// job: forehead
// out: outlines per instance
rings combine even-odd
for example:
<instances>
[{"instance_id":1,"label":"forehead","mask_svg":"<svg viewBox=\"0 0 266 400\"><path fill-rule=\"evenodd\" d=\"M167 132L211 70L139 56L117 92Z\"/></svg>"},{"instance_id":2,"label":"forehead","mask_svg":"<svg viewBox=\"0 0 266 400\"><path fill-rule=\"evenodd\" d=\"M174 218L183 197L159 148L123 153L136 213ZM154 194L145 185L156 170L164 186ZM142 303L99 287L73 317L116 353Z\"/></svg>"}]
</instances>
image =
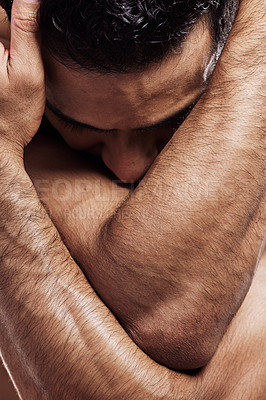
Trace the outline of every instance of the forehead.
<instances>
[{"instance_id":1,"label":"forehead","mask_svg":"<svg viewBox=\"0 0 266 400\"><path fill-rule=\"evenodd\" d=\"M151 125L169 116L193 102L200 94L205 86L211 59L213 43L210 31L203 22L199 22L188 36L181 49L178 53L167 56L162 62L152 65L142 72L135 73L105 74L68 68L47 54L45 60L47 74L46 79L46 91L48 101L65 114L78 121L103 129L132 129L139 126Z\"/></svg>"}]
</instances>

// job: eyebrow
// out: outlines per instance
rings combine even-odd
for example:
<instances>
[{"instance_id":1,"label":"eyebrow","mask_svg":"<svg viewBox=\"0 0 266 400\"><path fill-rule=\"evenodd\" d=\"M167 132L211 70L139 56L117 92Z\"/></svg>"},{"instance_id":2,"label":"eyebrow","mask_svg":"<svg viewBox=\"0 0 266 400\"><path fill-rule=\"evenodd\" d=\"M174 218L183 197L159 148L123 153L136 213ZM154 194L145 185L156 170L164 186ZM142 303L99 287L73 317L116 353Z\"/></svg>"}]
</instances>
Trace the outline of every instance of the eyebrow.
<instances>
[{"instance_id":1,"label":"eyebrow","mask_svg":"<svg viewBox=\"0 0 266 400\"><path fill-rule=\"evenodd\" d=\"M131 130L138 132L143 131L147 131L161 127L167 126L172 122L179 118L187 116L196 104L201 96L202 93L196 98L197 99L180 110L168 117L154 124L147 126L142 126ZM56 115L60 119L74 126L85 128L92 131L96 132L107 133L117 132L119 129L104 129L98 128L88 124L78 121L67 115L60 110L55 106L51 104L47 99L46 101L46 107Z\"/></svg>"}]
</instances>

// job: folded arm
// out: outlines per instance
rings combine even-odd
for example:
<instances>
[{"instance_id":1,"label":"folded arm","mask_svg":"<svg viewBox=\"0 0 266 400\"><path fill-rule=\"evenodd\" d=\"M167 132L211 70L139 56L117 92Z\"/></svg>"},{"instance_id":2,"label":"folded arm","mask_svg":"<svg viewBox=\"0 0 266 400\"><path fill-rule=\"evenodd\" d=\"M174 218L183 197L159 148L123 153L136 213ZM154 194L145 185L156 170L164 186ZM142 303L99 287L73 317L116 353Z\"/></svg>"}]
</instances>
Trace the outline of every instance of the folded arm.
<instances>
[{"instance_id":1,"label":"folded arm","mask_svg":"<svg viewBox=\"0 0 266 400\"><path fill-rule=\"evenodd\" d=\"M87 265L86 272L93 286L112 310L133 339L143 350L157 361L172 368L195 368L206 364L212 356L228 325L244 298L251 282L265 230L265 80L264 76L265 54L262 44L265 37L265 3L256 6L256 1L242 1L236 22L206 92L158 158L137 188L101 227L97 239L82 248L78 249L77 260L83 265Z\"/></svg>"},{"instance_id":2,"label":"folded arm","mask_svg":"<svg viewBox=\"0 0 266 400\"><path fill-rule=\"evenodd\" d=\"M166 369L158 366L138 349L128 337L109 311L102 303L92 289L84 276L67 251L49 218L39 201L28 175L11 159L5 162L1 156L0 176L1 194L0 217L1 224L0 237L1 248L0 299L0 344L1 354L23 399L77 399L155 399L161 396L167 396L170 376ZM180 376L180 385L184 385L184 390L191 390L188 378ZM174 397L182 399L183 390Z\"/></svg>"},{"instance_id":3,"label":"folded arm","mask_svg":"<svg viewBox=\"0 0 266 400\"><path fill-rule=\"evenodd\" d=\"M40 203L28 177L21 167L13 169L6 164L7 169L1 169L3 195L1 207L7 202L8 207L1 209L1 239L7 239L6 253L2 253L0 281L0 350L11 375L23 399L105 399L152 399L211 400L222 393L229 393L233 399L236 393L241 397L255 392L264 393L265 336L264 289L265 279L259 275L253 284L252 299L248 296L210 363L200 373L190 376L170 371L152 361L131 341L112 315L99 299L69 254ZM27 164L40 194L57 198L57 207L53 216L64 231L63 224L69 219L73 242L72 247L81 242L85 233L90 234L83 219L86 214L93 227L114 205L98 198L99 185L106 195L114 193L112 184L94 170L89 172L86 163L82 163L78 157L61 143L47 143L47 131L42 140L37 137L27 154ZM77 192L78 201L72 203L70 198L66 199L61 191L63 182L68 187L75 184L80 188L87 184L87 192ZM116 192L116 202L124 198L125 190ZM60 181L60 194L56 191ZM66 162L70 170L63 167ZM248 351L249 357L247 362L246 355ZM18 224L20 232L17 236Z\"/></svg>"},{"instance_id":4,"label":"folded arm","mask_svg":"<svg viewBox=\"0 0 266 400\"><path fill-rule=\"evenodd\" d=\"M243 77L251 69L244 65L241 69L238 61L236 69L232 68L232 51L229 47L225 52L208 91L198 104L194 111L156 162L137 190L103 225L96 241L87 241L87 249L77 246L72 253L83 267L93 286L119 319L136 343L157 361L174 368L192 368L205 364L212 355L231 318L239 306L249 286L261 241L264 226L262 221L264 180L263 151L261 130L261 74L254 68L253 80L247 85ZM237 43L233 52L235 59L239 51ZM256 120L256 130L250 123L251 118ZM225 76L221 72L229 66ZM250 87L259 89L250 93ZM254 101L260 103L257 107L253 107ZM238 125L234 122L238 119L243 121ZM246 55L250 53L250 48L246 47ZM259 50L251 41L252 48ZM244 90L239 99L239 90ZM254 64L254 53L250 62Z\"/></svg>"}]
</instances>

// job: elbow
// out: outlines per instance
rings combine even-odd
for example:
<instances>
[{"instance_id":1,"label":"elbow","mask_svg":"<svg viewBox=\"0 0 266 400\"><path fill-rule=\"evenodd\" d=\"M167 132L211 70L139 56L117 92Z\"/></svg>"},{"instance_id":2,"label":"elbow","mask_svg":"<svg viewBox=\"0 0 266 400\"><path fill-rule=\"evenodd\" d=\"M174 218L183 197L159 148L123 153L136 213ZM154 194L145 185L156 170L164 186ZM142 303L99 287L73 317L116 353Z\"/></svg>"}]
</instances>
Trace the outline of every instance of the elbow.
<instances>
[{"instance_id":1,"label":"elbow","mask_svg":"<svg viewBox=\"0 0 266 400\"><path fill-rule=\"evenodd\" d=\"M223 335L223 333L212 327L205 324L203 325L194 321L186 323L180 321L173 324L173 320L169 321L164 318L160 319L155 319L154 323L148 322L147 319L127 329L128 334L137 345L143 351L151 358L158 363L171 369L176 370L190 370L200 368L206 366L213 356Z\"/></svg>"}]
</instances>

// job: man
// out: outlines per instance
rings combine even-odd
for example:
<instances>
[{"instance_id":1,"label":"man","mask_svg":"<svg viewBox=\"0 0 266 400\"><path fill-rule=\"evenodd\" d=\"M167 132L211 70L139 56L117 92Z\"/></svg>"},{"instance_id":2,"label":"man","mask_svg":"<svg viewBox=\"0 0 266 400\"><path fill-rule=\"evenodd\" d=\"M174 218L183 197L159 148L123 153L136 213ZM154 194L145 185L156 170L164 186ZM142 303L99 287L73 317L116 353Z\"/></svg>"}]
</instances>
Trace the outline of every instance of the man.
<instances>
[{"instance_id":1,"label":"man","mask_svg":"<svg viewBox=\"0 0 266 400\"><path fill-rule=\"evenodd\" d=\"M206 243L210 244L210 238L214 231L218 231L213 219L204 219L204 224L202 224L202 218L197 217L200 210L203 214L206 214L206 207L209 208L211 203L205 203L204 207L195 209L195 197L190 205L186 202L182 204L182 196L179 195L186 189L186 195L188 186L186 185L188 176L192 176L199 170L206 179L206 172L211 173L210 169L203 170L199 166L199 161L208 158L208 165L212 162L228 173L226 162L231 159L230 171L236 173L237 170L240 173L239 178L246 178L246 168L249 162L246 164L246 161L239 166L239 159L237 163L234 163L234 157L216 158L217 147L212 147L210 153L206 152L206 138L208 138L210 131L205 132L200 139L193 133L189 119L197 128L206 128L202 122L202 116L197 117L194 111L180 129L180 138L176 134L167 149L164 151L156 161L151 170L142 182L146 183L136 189L135 194L120 206L114 215L112 208L110 213L110 207L107 207L105 215L103 215L102 221L94 221L94 225L90 226L90 237L87 237L84 243L84 237L79 237L71 250L74 256L82 266L93 285L103 299L110 307L134 340L156 360L174 368L192 368L206 364L207 361L211 357L218 344L230 319L230 314L235 313L247 290L253 269L248 265L253 264L254 253L256 258L262 239L263 225L257 213L264 211L260 197L263 198L263 160L258 158L255 163L256 167L251 173L255 173L256 179L255 182L248 182L249 188L252 187L252 193L245 193L245 198L240 200L241 212L245 215L245 207L249 208L251 203L254 208L254 213L247 218L246 216L244 223L247 224L247 220L251 220L248 229L245 229L245 234L242 233L242 236L235 236L243 232L243 215L239 216L234 221L238 228L231 239L235 246L241 238L241 244L238 249L243 249L243 259L239 260L239 255L231 254L232 249L229 242L227 241L227 246L230 248L229 254L232 256L225 262L231 264L224 277L224 269L220 275L219 270L203 267L202 263L206 263ZM29 132L37 129L34 125L37 124L42 113L43 90L40 90L41 85L25 86L27 88L30 100L30 95L33 92L38 93L35 98L36 114L31 114L30 118L25 118L30 121L30 129L25 129L23 140L19 142L17 138L11 142L7 131L13 131L13 121L11 125L7 124L9 117L3 111L1 124L9 129L3 130L3 164L7 163L8 168L3 167L3 177L5 177L5 183L3 185L3 204L6 213L9 209L8 219L14 222L8 224L13 227L11 232L9 228L2 238L7 247L2 256L3 265L13 267L10 270L6 269L11 274L14 264L14 258L16 265L19 258L24 263L34 266L34 263L45 268L38 268L38 280L39 286L34 278L31 280L30 276L29 285L31 281L38 293L35 293L34 298L42 299L40 303L42 309L44 303L46 304L46 312L49 310L49 304L46 304L48 293L53 295L48 297L51 302L50 313L48 312L48 320L45 320L42 310L40 312L44 325L51 323L55 329L51 339L50 334L46 338L47 330L43 330L43 337L40 337L40 331L35 338L38 336L38 342L43 343L44 346L51 345L51 349L56 338L57 343L60 342L60 312L66 319L62 325L64 338L66 337L68 322L73 330L73 321L76 321L76 326L81 334L84 327L85 330L82 335L74 333L75 356L73 351L73 360L71 360L72 348L71 345L67 352L67 363L69 362L69 367L73 361L75 365L75 376L79 376L78 372L83 363L81 362L77 366L77 354L78 342L84 346L85 342L80 339L84 337L89 344L90 340L95 341L91 335L94 333L89 324L94 321L86 321L86 327L84 327L84 316L89 305L97 304L97 310L94 315L97 316L98 324L102 325L101 321L107 318L104 309L95 297L88 284L73 273L73 271L79 272L70 258L59 239L55 239L56 232L49 221L46 213L36 202L36 196L29 185L29 181L26 174L19 172L24 170L21 168L21 149L31 138ZM154 86L144 81L137 72L133 75L135 84L142 89L141 93L145 101L140 102L132 84L132 75L129 78L125 75L113 76L108 80L99 75L86 76L86 83L84 83L84 77L71 69L66 69L60 65L55 64L48 54L43 55L46 63L48 83L47 83L47 97L49 101L49 108L66 119L61 109L59 114L60 98L59 95L62 93L62 86L69 79L69 73L72 79L76 78L75 81L79 94L85 89L86 96L89 96L89 88L95 97L94 102L90 101L93 110L93 104L101 104L105 97L109 97L109 100L105 105L110 105L110 94L121 94L122 99L127 101L131 106L132 115L135 117L131 118L131 113L126 117L126 121L129 119L129 125L125 125L123 104L117 99L119 107L115 108L116 112L109 112L114 109L110 106L105 110L107 117L103 117L101 128L100 125L82 121L79 125L84 128L86 122L86 129L92 129L88 125L96 126L97 129L93 128L100 134L112 134L112 138L117 140L121 147L121 135L118 131L126 132L130 138L131 131L135 131L140 128L147 131L147 125L155 130L155 126L149 120L147 124L132 125L138 115L138 120L151 115L150 111L154 109L154 103L150 100L156 98L155 93L159 99L162 97L162 92L156 93ZM20 351L27 366L24 377L22 371L18 379L21 391L26 396L40 396L40 390L49 393L48 396L53 397L58 391L58 388L52 393L51 383L48 378L50 373L41 366L35 365L33 371L30 356L25 356L25 349L28 346L24 343ZM147 199L151 188L157 186L154 183L154 177L161 175L164 162L167 161L168 179L173 182L173 188L179 187L179 194L176 192L167 192L168 201L172 200L171 213L164 207L161 196L157 197L153 193L153 205L156 208L149 210L151 199ZM261 132L261 127L256 130L254 137L248 138L248 141L237 143L226 135L223 141L223 153L239 150L241 155L246 154L248 161L254 152L262 157L262 137L259 134ZM169 89L177 78L170 80L173 73L173 65L176 65L177 59L166 59L160 64L168 76L166 81L164 77L161 78L160 84L168 84L167 88L169 93ZM113 169L115 168L110 165L117 159L112 152L112 146L104 136L99 140L104 143L101 154L107 165L111 159L111 164L109 165ZM33 37L23 36L23 45L20 43L20 50L15 45L16 30L13 29L13 45L11 39L11 55L27 50L27 42L29 41L31 50L33 48ZM23 183L23 195L21 196L21 188L18 195L22 200L21 206L23 208L19 211L17 204L14 207L19 218L16 223L12 210L13 210L12 199L15 199L14 194L16 193L18 183ZM92 396L93 389L89 389L81 383L79 386L70 382L70 387L74 385L76 398ZM42 75L41 62L37 48L35 58L30 57L30 63L34 68L35 78L37 82L37 75L38 75L38 82ZM165 110L160 110L160 115L169 116L169 111L177 102L176 87L174 87L174 98L167 96L167 101L159 104L165 104ZM214 94L210 91L195 107L203 113L209 107L208 98ZM71 239L73 238L68 230L67 222L64 220L66 227L55 221L64 235L66 242L71 249ZM224 266L225 260L221 258L219 253L223 249L219 247L224 243L219 243L219 237L215 237L215 250L217 254L217 259L211 261L215 261L215 268L219 260L221 264L218 265ZM12 232L13 237L23 237L22 247L18 255L18 246L10 252L10 243L13 243L14 239L10 239L9 235ZM203 49L206 45L209 53L210 45L209 35L202 33L200 36L197 33L196 38L194 36L191 44L192 48L186 50L193 52L193 42L199 37L204 38ZM225 209L227 215L230 209L230 223L233 216L230 204L232 201L229 187L227 197L221 196L223 200L226 198ZM59 305L54 303L60 299L63 301L64 308L68 302L70 307L76 310L73 315L71 312L61 313ZM128 256L132 254L132 238L128 233L132 234L132 230L138 232L138 237L135 234L134 241L136 241L134 248L134 263L128 264ZM137 178L129 174L136 171L137 166L131 161L127 175L120 177L125 181ZM136 253L136 247L141 249L143 238L142 235L144 231L145 235L152 232L152 236L146 237L145 246L145 260L143 260L143 253ZM79 305L80 297L77 304L75 303L75 292L84 284L83 300L81 305ZM224 230L221 229L220 234L232 234L232 226L228 227L228 218L223 220L223 215L221 215L224 224ZM154 216L158 217L158 208L156 206L159 204L163 214L159 216L161 219L158 221L155 218L152 219L152 230L150 225L147 226L152 211L155 212ZM149 140L147 154L153 154L149 162L146 158L146 164L139 170L144 173L154 157ZM48 352L52 359L47 363L55 368L58 360L54 358L59 352ZM194 246L190 255L184 238L192 237ZM181 229L171 229L171 220L177 215ZM69 100L73 94L74 100L77 100L77 95L69 80L70 91L65 93ZM97 77L97 88L103 89L100 103L93 85ZM222 290L221 284L229 277L232 284L231 288ZM176 307L171 307L177 296L183 300L179 304L178 312L176 312ZM21 227L21 222L26 229L24 233L18 236L16 232L16 226ZM160 233L160 247L158 248L154 240L154 232ZM158 65L150 71L149 80L158 74ZM37 329L32 312L29 312L27 321L34 324L34 329ZM201 238L202 228L208 227L210 236ZM80 135L80 141L84 149L87 146L91 149L95 144L84 144L84 137ZM208 329L214 329L211 335L207 335L202 328L207 322ZM223 180L227 176L220 172L218 181L228 184L228 180ZM161 131L158 139L164 143L169 139L169 130L166 137L162 137ZM178 394L183 396L191 387L177 388L182 391ZM94 121L100 117L94 111L89 120ZM179 328L178 335L174 335L174 328L177 325L180 327L183 323L183 330ZM25 101L25 107L20 115L24 120L27 113L26 111L27 105ZM70 143L73 138L67 131L63 134ZM157 333L163 330L163 334L156 343L154 332L158 336ZM143 203L145 205L148 218L140 211ZM194 101L197 96L199 88L193 86ZM144 104L149 104L150 109L145 109L141 115L140 110ZM26 210L28 213L24 219L28 222L25 226L21 216ZM193 148L195 164L188 157ZM144 263L148 270L141 273L139 268ZM23 313L26 316L27 310L24 310L24 305L29 303L20 301L20 306L23 307ZM164 269L162 275L162 258L164 262L167 260L167 268ZM253 252L247 247L247 241L252 241ZM183 257L185 263L175 262L177 254L180 259ZM58 123L55 118L47 112L56 127ZM99 225L105 224L100 236L98 235ZM242 126L233 132L239 135L242 134ZM181 214L176 203L176 198L183 208ZM194 224L190 226L189 218L184 219L183 215L190 216ZM13 62L12 66L12 56L8 64L14 69L17 65ZM188 272L185 267L186 263L193 262ZM176 171L180 169L180 174L183 181L176 177ZM36 307L34 312L38 321L39 307ZM215 196L219 193L215 185L212 185ZM115 207L123 200L122 191L118 202L116 202ZM116 237L122 238L122 244L116 241L112 242ZM64 374L73 369L66 366L64 367ZM119 398L117 394L108 394L109 398ZM11 336L13 345L16 341L13 330ZM57 100L57 107L50 104L51 100ZM186 163L188 167L186 172L180 167ZM56 273L56 265L60 264L60 274ZM9 314L15 303L11 306L14 299L9 303ZM47 274L47 264L51 267L51 273ZM103 394L95 394L95 398L103 398ZM175 160L177 149L180 153L178 160ZM18 271L16 271L14 276L20 281ZM8 308L2 301L3 312ZM8 187L12 186L12 196L10 196ZM130 140L131 148L133 143L133 150L136 141ZM136 210L143 219L136 218ZM104 366L101 366L97 373L102 373ZM165 322L174 321L165 328ZM119 366L116 371L116 380L119 375ZM54 66L55 68L51 74L49 67ZM55 204L48 204L48 207L51 210ZM65 288L70 287L65 298ZM218 302L218 307L213 310L213 305ZM16 363L15 356L9 364ZM189 90L186 100L188 101L191 94ZM254 83L260 75L254 75ZM256 99L260 101L259 93L256 93ZM7 52L3 52L3 59L5 60ZM180 97L179 107L182 104L183 98ZM20 286L25 296L25 287ZM112 251L112 246L116 248L116 254ZM158 387L155 395L160 396ZM201 23L196 29L203 29ZM204 320L199 323L199 319L201 315ZM82 350L82 356L85 356L85 348ZM100 252L99 252L99 239L105 239L100 242ZM32 353L35 358L37 355L35 350ZM83 372L79 377L85 379ZM261 119L256 122L260 127ZM42 358L46 353L41 350ZM202 69L202 60L198 63ZM165 186L162 193L165 198ZM33 224L29 230L27 224ZM127 348L128 354L130 354L130 346ZM162 390L166 394L166 385ZM156 224L160 224L161 232ZM85 263L89 261L89 269ZM90 318L94 313L90 310ZM119 365L122 362L123 357L119 360ZM238 45L232 50L237 51ZM198 199L201 206L202 198ZM132 218L132 212L134 211L135 217ZM27 12L27 6L22 11ZM226 133L226 123L223 121ZM193 232L199 226L199 231ZM27 324L24 318L23 326ZM58 315L53 314L57 309ZM18 342L21 340L21 335L19 335ZM202 81L199 82L202 90ZM20 2L16 8L19 10ZM72 287L74 291L69 294ZM25 206L22 204L27 199ZM159 250L166 253L160 254ZM87 296L90 294L92 301ZM189 315L187 315L186 310L189 310ZM188 88L188 84L185 85L186 90ZM228 256L228 252L222 254ZM214 293L215 288L217 290L217 294ZM104 360L104 354L100 359ZM111 336L115 337L114 331ZM194 193L195 186L191 192ZM109 379L110 370L107 375ZM189 33L192 35L195 30ZM117 89L112 93L113 88ZM82 114L86 115L83 109ZM217 145L220 148L221 142ZM126 152L127 155L130 155L130 152ZM40 241L43 244L39 247ZM206 295L206 288L209 290ZM123 368L123 375L126 368ZM35 382L35 389L32 380ZM32 101L28 104L32 106ZM204 294L202 288L205 287ZM65 392L61 385L61 390ZM168 240L171 238L173 243ZM19 21L19 18L13 20ZM206 71L206 62L204 72ZM235 73L234 67L232 73ZM246 139L246 130L244 138ZM33 162L30 159L29 164ZM217 174L217 168L214 173ZM42 245L45 251L43 253ZM82 254L84 258L82 263ZM92 266L95 265L95 271ZM42 282L45 285L45 291ZM217 323L218 316L220 320ZM10 366L11 370L15 368ZM149 189L145 192L146 187ZM193 180L191 184L193 188ZM195 185L199 189L198 184ZM4 285L4 278L3 278L3 285Z\"/></svg>"}]
</instances>

